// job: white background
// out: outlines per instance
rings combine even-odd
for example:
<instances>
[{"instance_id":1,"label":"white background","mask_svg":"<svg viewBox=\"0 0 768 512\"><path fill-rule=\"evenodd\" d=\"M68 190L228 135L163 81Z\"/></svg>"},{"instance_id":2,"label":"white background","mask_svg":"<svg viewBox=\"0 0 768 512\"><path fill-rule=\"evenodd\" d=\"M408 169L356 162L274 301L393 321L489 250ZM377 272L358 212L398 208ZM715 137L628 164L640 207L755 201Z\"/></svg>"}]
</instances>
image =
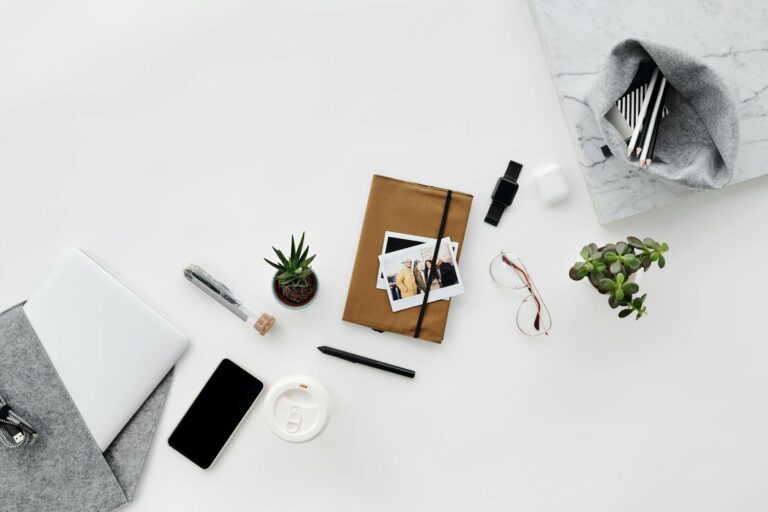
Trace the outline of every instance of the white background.
<instances>
[{"instance_id":1,"label":"white background","mask_svg":"<svg viewBox=\"0 0 768 512\"><path fill-rule=\"evenodd\" d=\"M75 245L87 250L188 334L193 343L179 365L133 504L127 510L297 510L755 511L768 509L768 445L766 300L766 179L752 181L608 226L596 224L528 7L522 0L481 2L340 0L251 1L3 2L0 7L0 299L3 309L29 296L63 248ZM467 293L454 300L443 345L375 332L340 321L373 172L475 194L461 262ZM218 362L228 356L268 383L293 372L311 373L327 385L334 402L331 423L321 436L305 446L285 443L268 431L260 400L212 470L202 471L166 446L167 437ZM669 242L669 267L644 276L649 315L640 321L620 320L586 284L570 282L566 273L584 243L618 241L631 233ZM322 292L310 309L291 313L276 305L268 290L271 271L261 259L304 229L314 252ZM502 247L520 253L554 315L554 329L548 339L527 339L515 331L513 315L521 296L495 287L487 272L488 261ZM262 339L183 279L181 269L194 261L278 316L278 328ZM482 223L491 189L511 157L525 164L518 197L497 229ZM573 190L568 202L549 208L538 199L532 172L551 162L563 165ZM413 381L324 356L314 348L323 343L416 369Z\"/></svg>"}]
</instances>

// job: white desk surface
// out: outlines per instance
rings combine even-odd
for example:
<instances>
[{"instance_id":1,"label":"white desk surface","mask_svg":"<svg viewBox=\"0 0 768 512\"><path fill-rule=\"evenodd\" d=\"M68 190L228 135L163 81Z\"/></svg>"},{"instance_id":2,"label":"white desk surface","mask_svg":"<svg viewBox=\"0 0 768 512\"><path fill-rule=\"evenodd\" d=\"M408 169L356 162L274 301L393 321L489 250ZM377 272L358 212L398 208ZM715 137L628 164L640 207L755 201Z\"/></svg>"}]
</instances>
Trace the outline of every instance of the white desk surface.
<instances>
[{"instance_id":1,"label":"white desk surface","mask_svg":"<svg viewBox=\"0 0 768 512\"><path fill-rule=\"evenodd\" d=\"M527 3L345 0L276 2L74 1L63 3L0 2L0 303L7 307L29 296L63 248L76 245L89 251L190 335L193 344L180 363L130 511L182 510L355 511L423 510L574 511L756 511L768 508L768 432L765 253L768 180L755 180L603 227L596 223ZM474 193L475 198L460 266L468 293L454 301L443 345L383 334L340 321L371 177L374 172ZM219 360L229 356L269 384L296 371L314 375L327 385L335 402L331 422L321 437L306 445L285 444L269 431L259 401L213 469L202 471L166 446L167 437ZM668 268L645 275L649 315L640 321L620 320L585 283L571 283L566 274L583 243L616 241L629 234L654 237L671 245ZM306 229L322 287L318 301L307 311L281 310L268 293L270 269L260 258ZM549 339L525 339L512 325L518 297L494 286L487 273L488 261L501 246L522 255L555 317ZM277 329L263 340L181 277L182 266L196 262L279 316ZM510 157L525 163L518 197L497 229L483 223L489 193ZM544 207L531 180L533 171L551 162L563 165L573 190L567 203ZM314 348L323 343L416 369L413 381L324 356Z\"/></svg>"}]
</instances>

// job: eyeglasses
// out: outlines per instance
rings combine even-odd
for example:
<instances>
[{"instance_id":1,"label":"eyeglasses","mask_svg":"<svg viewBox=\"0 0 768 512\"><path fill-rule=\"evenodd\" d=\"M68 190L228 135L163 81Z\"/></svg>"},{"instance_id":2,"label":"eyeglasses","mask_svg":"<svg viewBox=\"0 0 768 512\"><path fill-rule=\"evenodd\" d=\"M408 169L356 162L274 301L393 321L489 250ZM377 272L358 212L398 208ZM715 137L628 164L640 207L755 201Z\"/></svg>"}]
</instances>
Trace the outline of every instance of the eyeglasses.
<instances>
[{"instance_id":1,"label":"eyeglasses","mask_svg":"<svg viewBox=\"0 0 768 512\"><path fill-rule=\"evenodd\" d=\"M490 275L495 282L504 287L519 290L527 290L528 294L518 308L516 319L518 329L527 336L533 336L548 335L552 325L552 320L548 309L533 283L525 266L519 258L510 252L503 251L493 258L489 266Z\"/></svg>"}]
</instances>

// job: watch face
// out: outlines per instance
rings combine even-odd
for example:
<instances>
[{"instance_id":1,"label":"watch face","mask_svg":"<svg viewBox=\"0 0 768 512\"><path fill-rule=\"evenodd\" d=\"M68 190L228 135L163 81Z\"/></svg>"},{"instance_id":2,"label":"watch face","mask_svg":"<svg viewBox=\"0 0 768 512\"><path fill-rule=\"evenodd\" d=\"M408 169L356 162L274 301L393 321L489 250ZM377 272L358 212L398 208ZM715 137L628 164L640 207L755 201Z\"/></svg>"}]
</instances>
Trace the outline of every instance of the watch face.
<instances>
[{"instance_id":1,"label":"watch face","mask_svg":"<svg viewBox=\"0 0 768 512\"><path fill-rule=\"evenodd\" d=\"M512 202L518 188L517 184L505 178L499 178L491 198L495 199L494 200L509 206Z\"/></svg>"}]
</instances>

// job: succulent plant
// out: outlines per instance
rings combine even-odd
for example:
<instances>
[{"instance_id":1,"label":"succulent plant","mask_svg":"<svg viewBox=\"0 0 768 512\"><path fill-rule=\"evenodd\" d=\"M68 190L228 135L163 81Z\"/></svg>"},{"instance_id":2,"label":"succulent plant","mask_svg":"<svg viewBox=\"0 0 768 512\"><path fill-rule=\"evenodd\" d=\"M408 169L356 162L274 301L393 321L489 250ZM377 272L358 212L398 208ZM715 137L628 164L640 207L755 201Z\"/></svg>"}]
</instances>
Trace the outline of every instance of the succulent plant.
<instances>
[{"instance_id":1,"label":"succulent plant","mask_svg":"<svg viewBox=\"0 0 768 512\"><path fill-rule=\"evenodd\" d=\"M277 263L264 258L266 262L277 270L277 275L274 277L282 288L295 289L309 288L311 285L308 278L314 273L310 265L317 255L308 256L309 246L304 247L304 240L305 236L303 232L298 247L295 245L295 241L293 235L291 237L291 247L290 256L286 257L283 252L273 247L272 248L279 260Z\"/></svg>"},{"instance_id":2,"label":"succulent plant","mask_svg":"<svg viewBox=\"0 0 768 512\"><path fill-rule=\"evenodd\" d=\"M631 235L626 242L619 242L599 247L593 243L583 247L581 251L582 260L574 264L569 271L570 278L577 281L587 277L591 283L600 293L607 294L610 307L614 309L622 308L617 316L624 318L634 313L637 320L648 312L645 305L646 293L638 297L639 287L636 283L630 281L630 277L640 270L647 271L655 261L660 269L666 266L665 254L669 249L668 244L657 242L650 238L640 239Z\"/></svg>"}]
</instances>

